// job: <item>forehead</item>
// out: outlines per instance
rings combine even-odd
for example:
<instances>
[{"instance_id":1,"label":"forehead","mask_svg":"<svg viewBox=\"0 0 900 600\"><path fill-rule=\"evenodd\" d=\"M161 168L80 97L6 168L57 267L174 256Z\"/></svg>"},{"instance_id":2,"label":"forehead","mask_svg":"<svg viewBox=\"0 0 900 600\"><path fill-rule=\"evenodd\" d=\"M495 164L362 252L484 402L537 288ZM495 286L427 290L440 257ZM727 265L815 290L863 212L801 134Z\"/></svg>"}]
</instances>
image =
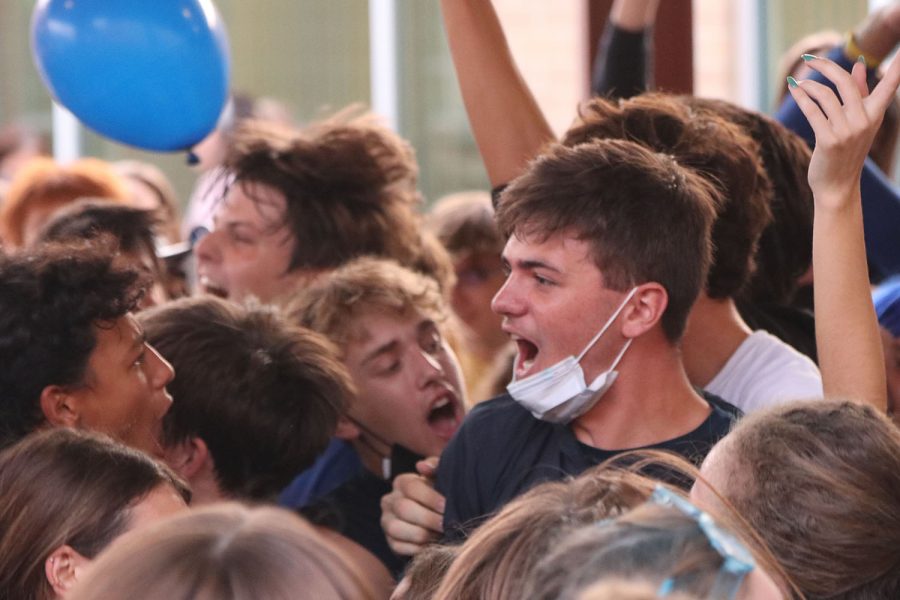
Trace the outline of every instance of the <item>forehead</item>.
<instances>
[{"instance_id":1,"label":"forehead","mask_svg":"<svg viewBox=\"0 0 900 600\"><path fill-rule=\"evenodd\" d=\"M143 340L143 331L136 319L130 312L114 321L95 325L97 343L91 356L91 360L111 360L118 356L129 352L133 347L141 345Z\"/></svg>"},{"instance_id":2,"label":"forehead","mask_svg":"<svg viewBox=\"0 0 900 600\"><path fill-rule=\"evenodd\" d=\"M215 220L239 221L268 227L285 225L286 220L286 213L287 205L285 195L276 188L262 183L249 181L239 182L230 185L224 199L219 205L214 216Z\"/></svg>"},{"instance_id":3,"label":"forehead","mask_svg":"<svg viewBox=\"0 0 900 600\"><path fill-rule=\"evenodd\" d=\"M403 311L392 311L388 309L377 309L363 310L351 317L350 332L346 345L346 349L348 354L354 351L364 351L369 348L378 346L394 338L415 334L423 323L429 322L430 318L414 307Z\"/></svg>"},{"instance_id":4,"label":"forehead","mask_svg":"<svg viewBox=\"0 0 900 600\"><path fill-rule=\"evenodd\" d=\"M514 266L519 262L537 261L559 267L579 265L585 267L591 267L598 271L591 258L591 246L589 242L578 239L573 233L559 232L546 237L535 235L522 236L518 234L510 236L503 251L503 258Z\"/></svg>"}]
</instances>

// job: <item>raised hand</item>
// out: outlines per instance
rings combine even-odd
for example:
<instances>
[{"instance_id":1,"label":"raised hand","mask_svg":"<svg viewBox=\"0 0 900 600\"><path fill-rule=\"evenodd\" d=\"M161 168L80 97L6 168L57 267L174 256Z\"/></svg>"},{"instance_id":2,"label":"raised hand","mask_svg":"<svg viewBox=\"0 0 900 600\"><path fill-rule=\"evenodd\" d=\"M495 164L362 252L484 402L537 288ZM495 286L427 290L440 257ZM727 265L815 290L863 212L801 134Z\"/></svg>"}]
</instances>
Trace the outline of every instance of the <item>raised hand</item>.
<instances>
[{"instance_id":1,"label":"raised hand","mask_svg":"<svg viewBox=\"0 0 900 600\"><path fill-rule=\"evenodd\" d=\"M808 64L833 82L840 94L840 98L828 87L813 81L790 82L792 95L800 109L807 117L816 137L816 144L810 164L808 178L815 197L815 216L813 236L813 259L817 346L825 396L858 400L884 410L887 404L885 370L878 328L869 290L860 191L860 177L867 153L887 107L900 83L900 61L895 61L871 94L867 91L864 65L858 62L850 75L832 61L804 56Z\"/></svg>"},{"instance_id":2,"label":"raised hand","mask_svg":"<svg viewBox=\"0 0 900 600\"><path fill-rule=\"evenodd\" d=\"M886 110L900 83L900 61L895 61L882 80L869 95L866 85L865 65L858 62L850 75L842 68L829 60L805 55L808 66L824 75L836 85L840 98L828 87L812 80L797 82L789 78L791 94L808 120L816 136L816 144L809 170L809 182L816 195L817 209L839 208L852 200L851 196L858 193L859 179L863 163Z\"/></svg>"}]
</instances>

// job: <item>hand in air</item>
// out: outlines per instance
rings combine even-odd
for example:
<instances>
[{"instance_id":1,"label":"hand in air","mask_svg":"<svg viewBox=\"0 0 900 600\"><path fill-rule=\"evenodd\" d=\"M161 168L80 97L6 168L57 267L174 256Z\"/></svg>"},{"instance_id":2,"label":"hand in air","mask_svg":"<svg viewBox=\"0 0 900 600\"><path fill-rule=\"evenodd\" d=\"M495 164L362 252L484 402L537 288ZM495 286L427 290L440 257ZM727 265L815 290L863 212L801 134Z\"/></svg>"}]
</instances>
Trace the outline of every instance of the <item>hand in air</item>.
<instances>
[{"instance_id":1,"label":"hand in air","mask_svg":"<svg viewBox=\"0 0 900 600\"><path fill-rule=\"evenodd\" d=\"M865 159L885 112L900 83L900 61L894 61L882 80L870 94L867 89L865 65L857 62L850 73L828 59L809 57L807 65L827 77L837 88L840 98L827 86L812 80L795 82L789 78L790 92L809 122L815 134L816 142L809 169L809 183L816 196L817 209L841 209L858 193L860 173Z\"/></svg>"}]
</instances>

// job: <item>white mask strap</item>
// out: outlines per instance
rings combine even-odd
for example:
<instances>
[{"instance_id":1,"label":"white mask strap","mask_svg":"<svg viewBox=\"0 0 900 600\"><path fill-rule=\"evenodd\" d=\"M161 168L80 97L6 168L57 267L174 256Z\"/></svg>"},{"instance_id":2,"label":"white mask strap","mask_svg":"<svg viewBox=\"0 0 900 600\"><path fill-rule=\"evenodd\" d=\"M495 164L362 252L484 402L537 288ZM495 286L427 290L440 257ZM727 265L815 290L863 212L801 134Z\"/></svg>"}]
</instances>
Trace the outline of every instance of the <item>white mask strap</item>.
<instances>
[{"instance_id":1,"label":"white mask strap","mask_svg":"<svg viewBox=\"0 0 900 600\"><path fill-rule=\"evenodd\" d=\"M608 370L615 370L618 364L621 360L632 342L633 342L633 338L629 338L625 344L622 349L616 357Z\"/></svg>"},{"instance_id":2,"label":"white mask strap","mask_svg":"<svg viewBox=\"0 0 900 600\"><path fill-rule=\"evenodd\" d=\"M579 363L586 354L596 343L609 328L636 292L637 288L634 286L623 301L610 317L606 323L601 329L590 341L576 359ZM624 352L624 348L616 360L617 363ZM628 345L627 343L625 347L627 349ZM615 364L614 362L613 367L614 369Z\"/></svg>"}]
</instances>

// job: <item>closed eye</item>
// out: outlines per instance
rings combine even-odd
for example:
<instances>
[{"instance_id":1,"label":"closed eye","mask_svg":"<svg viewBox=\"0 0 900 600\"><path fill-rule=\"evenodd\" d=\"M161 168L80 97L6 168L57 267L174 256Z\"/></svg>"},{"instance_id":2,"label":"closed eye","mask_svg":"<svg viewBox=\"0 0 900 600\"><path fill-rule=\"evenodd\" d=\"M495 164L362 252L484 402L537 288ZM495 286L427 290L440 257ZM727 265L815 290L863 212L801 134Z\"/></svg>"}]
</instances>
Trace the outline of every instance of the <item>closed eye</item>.
<instances>
[{"instance_id":1,"label":"closed eye","mask_svg":"<svg viewBox=\"0 0 900 600\"><path fill-rule=\"evenodd\" d=\"M539 285L546 286L556 285L556 282L540 275L536 273L533 276L535 280Z\"/></svg>"},{"instance_id":2,"label":"closed eye","mask_svg":"<svg viewBox=\"0 0 900 600\"><path fill-rule=\"evenodd\" d=\"M395 360L385 367L377 370L377 375L382 376L387 376L392 375L400 371L401 364L399 360Z\"/></svg>"}]
</instances>

